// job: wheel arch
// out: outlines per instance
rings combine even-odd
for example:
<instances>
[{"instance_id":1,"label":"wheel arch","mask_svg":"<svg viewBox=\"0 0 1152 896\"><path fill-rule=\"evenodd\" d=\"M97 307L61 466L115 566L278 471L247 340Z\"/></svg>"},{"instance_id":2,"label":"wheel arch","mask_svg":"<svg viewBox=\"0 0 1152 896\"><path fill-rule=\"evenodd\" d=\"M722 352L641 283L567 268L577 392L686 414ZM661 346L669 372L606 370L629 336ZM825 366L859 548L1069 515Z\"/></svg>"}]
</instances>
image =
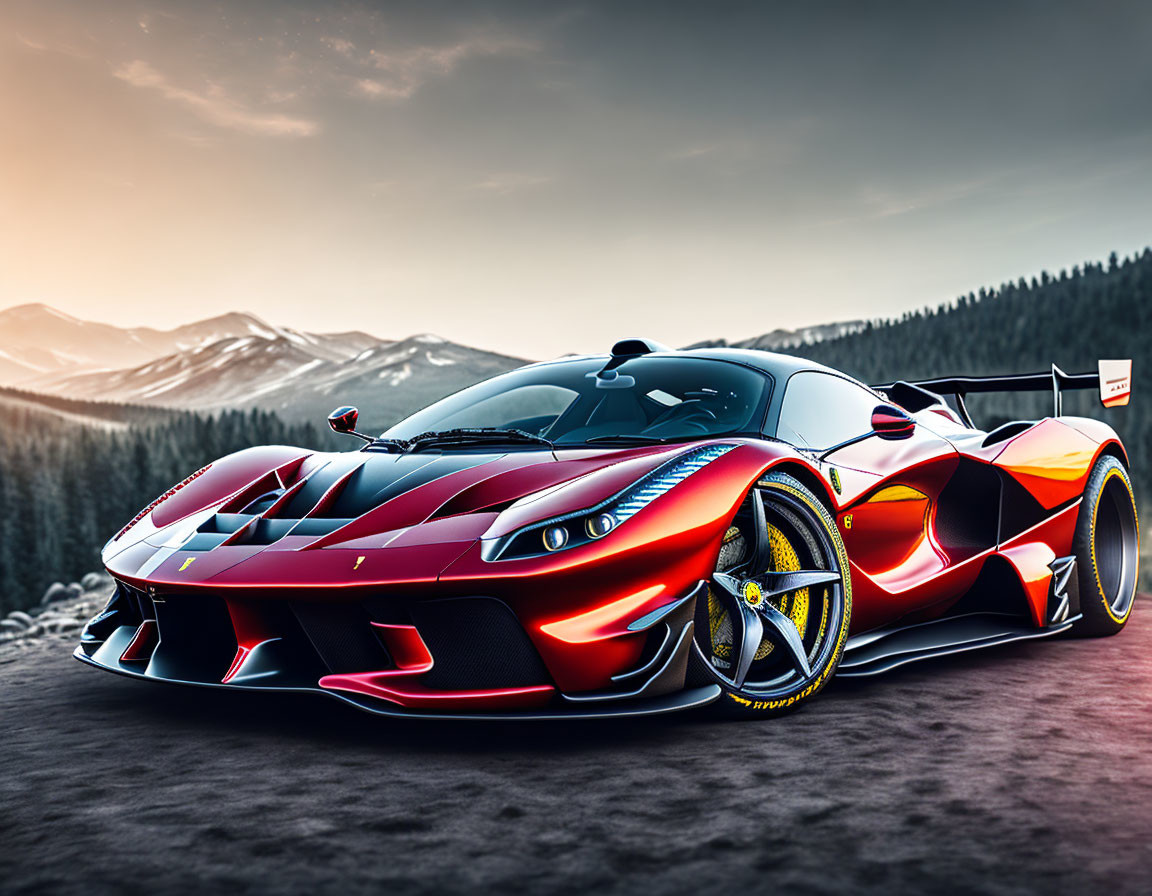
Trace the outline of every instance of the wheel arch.
<instances>
[{"instance_id":1,"label":"wheel arch","mask_svg":"<svg viewBox=\"0 0 1152 896\"><path fill-rule=\"evenodd\" d=\"M1108 456L1115 457L1122 465L1126 471L1131 472L1130 462L1126 451L1118 439L1106 441L1102 446L1093 462L1093 466L1101 457Z\"/></svg>"},{"instance_id":2,"label":"wheel arch","mask_svg":"<svg viewBox=\"0 0 1152 896\"><path fill-rule=\"evenodd\" d=\"M811 468L794 460L783 460L772 465L763 471L757 481L772 472L780 472L788 474L797 480L816 496L832 516L836 516L837 508L826 484L820 475Z\"/></svg>"}]
</instances>

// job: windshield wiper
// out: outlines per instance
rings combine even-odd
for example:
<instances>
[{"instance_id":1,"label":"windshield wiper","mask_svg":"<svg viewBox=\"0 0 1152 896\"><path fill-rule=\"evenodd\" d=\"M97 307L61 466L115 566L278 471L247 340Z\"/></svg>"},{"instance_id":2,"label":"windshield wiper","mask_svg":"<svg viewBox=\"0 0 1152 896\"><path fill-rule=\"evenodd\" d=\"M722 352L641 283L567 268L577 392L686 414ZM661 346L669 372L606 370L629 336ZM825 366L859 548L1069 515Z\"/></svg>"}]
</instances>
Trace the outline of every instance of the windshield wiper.
<instances>
[{"instance_id":1,"label":"windshield wiper","mask_svg":"<svg viewBox=\"0 0 1152 896\"><path fill-rule=\"evenodd\" d=\"M657 444L664 444L681 441L688 441L694 437L687 437L673 439L660 437L638 435L601 435L584 440L583 444L602 444L626 446L635 446Z\"/></svg>"},{"instance_id":2,"label":"windshield wiper","mask_svg":"<svg viewBox=\"0 0 1152 896\"><path fill-rule=\"evenodd\" d=\"M402 440L389 439L380 437L377 437L367 444L360 450L365 451L385 451L391 453L401 453L407 449L407 443Z\"/></svg>"},{"instance_id":3,"label":"windshield wiper","mask_svg":"<svg viewBox=\"0 0 1152 896\"><path fill-rule=\"evenodd\" d=\"M495 443L504 444L541 444L551 449L554 445L550 439L518 429L472 428L460 428L451 430L427 432L408 440L406 450L411 452L435 445L457 445Z\"/></svg>"}]
</instances>

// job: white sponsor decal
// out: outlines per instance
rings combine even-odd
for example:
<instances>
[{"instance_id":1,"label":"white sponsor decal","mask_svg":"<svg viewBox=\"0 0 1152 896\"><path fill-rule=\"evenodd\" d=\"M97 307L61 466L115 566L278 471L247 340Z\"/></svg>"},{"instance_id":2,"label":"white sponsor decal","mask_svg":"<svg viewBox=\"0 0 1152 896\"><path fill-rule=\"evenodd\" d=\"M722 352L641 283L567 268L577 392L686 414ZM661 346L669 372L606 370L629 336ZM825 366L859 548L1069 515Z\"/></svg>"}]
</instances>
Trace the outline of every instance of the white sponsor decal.
<instances>
[{"instance_id":1,"label":"white sponsor decal","mask_svg":"<svg viewBox=\"0 0 1152 896\"><path fill-rule=\"evenodd\" d=\"M1131 372L1132 362L1129 358L1125 360L1099 360L1098 365L1100 384L1100 398L1105 407L1123 406L1128 404L1131 390Z\"/></svg>"}]
</instances>

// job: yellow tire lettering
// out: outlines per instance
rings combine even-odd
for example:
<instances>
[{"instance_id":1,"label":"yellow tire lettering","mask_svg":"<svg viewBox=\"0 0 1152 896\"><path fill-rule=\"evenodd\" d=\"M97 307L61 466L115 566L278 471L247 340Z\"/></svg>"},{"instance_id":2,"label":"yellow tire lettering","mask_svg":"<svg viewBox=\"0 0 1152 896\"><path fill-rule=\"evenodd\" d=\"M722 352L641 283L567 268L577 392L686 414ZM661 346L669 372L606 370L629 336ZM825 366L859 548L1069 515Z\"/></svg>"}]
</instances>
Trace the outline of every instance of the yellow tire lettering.
<instances>
[{"instance_id":1,"label":"yellow tire lettering","mask_svg":"<svg viewBox=\"0 0 1152 896\"><path fill-rule=\"evenodd\" d=\"M753 711L783 710L800 702L819 691L826 682L835 664L830 662L815 680L798 693L779 699L754 701L732 692L725 693L735 703ZM847 552L840 538L834 538L833 543L842 571L842 585L844 592L844 611L833 657L839 656L849 630L852 603L851 584ZM835 531L834 523L829 527L826 510L822 507L815 505L805 494L787 484L775 481L769 481L762 484L789 493L809 507L828 529ZM852 514L845 516L845 528L851 529ZM822 619L821 629L826 625Z\"/></svg>"},{"instance_id":2,"label":"yellow tire lettering","mask_svg":"<svg viewBox=\"0 0 1152 896\"><path fill-rule=\"evenodd\" d=\"M1100 577L1096 555L1096 525L1098 508L1106 486L1110 479L1117 476L1125 487L1132 501L1133 514L1137 535L1137 546L1139 542L1139 526L1135 506L1134 494L1126 476L1122 474L1121 470L1114 467L1107 473L1098 490L1093 507L1090 525L1089 540L1092 570L1098 594L1106 612L1111 619L1118 624L1123 624L1130 614L1135 601L1131 601L1123 616L1117 616L1108 601Z\"/></svg>"}]
</instances>

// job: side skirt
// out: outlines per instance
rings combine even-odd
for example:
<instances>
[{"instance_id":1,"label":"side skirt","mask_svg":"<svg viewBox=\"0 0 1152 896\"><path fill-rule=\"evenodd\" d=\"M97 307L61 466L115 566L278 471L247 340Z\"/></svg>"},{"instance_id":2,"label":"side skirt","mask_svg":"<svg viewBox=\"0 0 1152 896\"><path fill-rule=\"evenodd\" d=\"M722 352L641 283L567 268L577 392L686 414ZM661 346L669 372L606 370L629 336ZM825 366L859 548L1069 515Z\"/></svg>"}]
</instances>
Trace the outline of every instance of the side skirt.
<instances>
[{"instance_id":1,"label":"side skirt","mask_svg":"<svg viewBox=\"0 0 1152 896\"><path fill-rule=\"evenodd\" d=\"M848 640L836 675L848 678L877 675L912 662L975 650L1011 642L1049 637L1066 631L1081 618L1077 582L1075 556L1057 558L1049 564L1050 576L1047 608L1048 624L1038 628L1015 615L991 612L978 612L946 617L918 624L863 633Z\"/></svg>"},{"instance_id":2,"label":"side skirt","mask_svg":"<svg viewBox=\"0 0 1152 896\"><path fill-rule=\"evenodd\" d=\"M912 662L979 649L1009 642L1049 637L1068 630L1079 616L1039 629L1022 623L1015 616L988 613L946 618L903 628L863 634L849 640L837 673L839 677L865 677L880 674Z\"/></svg>"}]
</instances>

